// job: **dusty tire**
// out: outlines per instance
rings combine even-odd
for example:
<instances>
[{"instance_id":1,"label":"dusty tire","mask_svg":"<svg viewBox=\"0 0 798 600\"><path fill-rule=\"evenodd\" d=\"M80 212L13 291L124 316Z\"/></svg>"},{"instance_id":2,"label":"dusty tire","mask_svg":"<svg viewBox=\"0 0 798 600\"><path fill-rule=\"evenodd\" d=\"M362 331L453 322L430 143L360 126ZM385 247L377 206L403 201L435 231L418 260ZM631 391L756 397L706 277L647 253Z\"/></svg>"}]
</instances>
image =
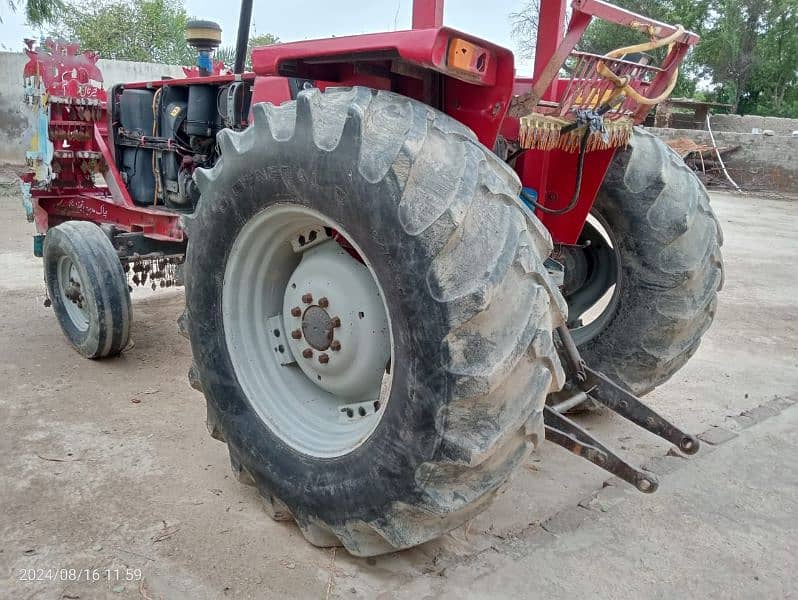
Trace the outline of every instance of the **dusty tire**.
<instances>
[{"instance_id":1,"label":"dusty tire","mask_svg":"<svg viewBox=\"0 0 798 600\"><path fill-rule=\"evenodd\" d=\"M696 351L715 314L718 293L723 283L723 267L721 254L722 232L710 206L707 192L696 176L670 148L650 133L637 128L627 149L618 151L594 204L593 213L607 230L615 247L621 283L604 315L604 324L587 336L574 329L574 337L586 362L638 394L644 394L668 380ZM578 316L572 310L569 319Z\"/></svg>"},{"instance_id":2,"label":"dusty tire","mask_svg":"<svg viewBox=\"0 0 798 600\"><path fill-rule=\"evenodd\" d=\"M395 94L355 88L301 93L295 103L254 106L254 124L241 134L223 130L218 137L223 159L212 169L195 173L202 195L196 215L187 220L186 319L194 360L190 374L191 384L206 395L210 434L228 444L233 469L243 481L256 485L271 517L295 520L310 543L322 546L343 545L352 553L367 557L417 545L453 529L485 508L511 473L543 439L542 406L549 391L562 387L563 375L552 341L552 329L563 319L564 302L541 264L552 248L550 238L539 222L519 208L517 197L520 185L514 173L477 142L471 130L423 104ZM385 296L394 341L391 395L375 431L353 451L331 458L318 458L292 449L257 415L236 374L224 330L224 276L236 239L252 219L279 203L308 207L339 223L371 264Z\"/></svg>"},{"instance_id":3,"label":"dusty tire","mask_svg":"<svg viewBox=\"0 0 798 600\"><path fill-rule=\"evenodd\" d=\"M75 349L87 358L100 358L118 355L127 345L129 340L132 311L127 281L117 254L107 236L93 223L81 221L68 221L48 230L44 244L44 268L45 280L54 311L63 332Z\"/></svg>"}]
</instances>

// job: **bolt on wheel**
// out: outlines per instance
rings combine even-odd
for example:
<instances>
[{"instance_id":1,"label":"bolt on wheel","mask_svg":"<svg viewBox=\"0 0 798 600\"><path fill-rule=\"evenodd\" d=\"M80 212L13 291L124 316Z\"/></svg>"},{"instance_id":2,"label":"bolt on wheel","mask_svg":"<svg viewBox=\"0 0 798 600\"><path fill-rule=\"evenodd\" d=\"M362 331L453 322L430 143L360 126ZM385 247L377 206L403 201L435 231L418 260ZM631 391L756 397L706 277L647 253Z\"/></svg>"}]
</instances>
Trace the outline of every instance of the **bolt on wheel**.
<instances>
[{"instance_id":1,"label":"bolt on wheel","mask_svg":"<svg viewBox=\"0 0 798 600\"><path fill-rule=\"evenodd\" d=\"M239 233L226 266L222 301L225 336L233 366L240 383L259 416L283 442L301 452L318 457L337 457L356 449L374 432L384 411L390 385L391 333L387 307L375 273L339 226L315 210L299 206L275 205L259 213Z\"/></svg>"}]
</instances>

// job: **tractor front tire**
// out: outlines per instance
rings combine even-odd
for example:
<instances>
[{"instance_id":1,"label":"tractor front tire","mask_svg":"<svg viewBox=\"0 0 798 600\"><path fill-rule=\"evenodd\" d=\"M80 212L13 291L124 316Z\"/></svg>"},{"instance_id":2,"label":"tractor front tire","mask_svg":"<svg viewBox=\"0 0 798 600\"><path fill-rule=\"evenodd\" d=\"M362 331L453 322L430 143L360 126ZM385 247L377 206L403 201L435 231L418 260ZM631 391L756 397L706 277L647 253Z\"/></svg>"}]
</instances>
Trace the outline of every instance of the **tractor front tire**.
<instances>
[{"instance_id":1,"label":"tractor front tire","mask_svg":"<svg viewBox=\"0 0 798 600\"><path fill-rule=\"evenodd\" d=\"M97 225L84 221L68 221L46 231L43 255L45 280L49 296L61 329L74 348L85 357L94 359L118 355L128 345L132 316L131 300L125 274L118 256L109 239Z\"/></svg>"},{"instance_id":2,"label":"tractor front tire","mask_svg":"<svg viewBox=\"0 0 798 600\"><path fill-rule=\"evenodd\" d=\"M318 546L342 546L357 556L376 555L421 544L465 523L488 505L517 466L544 440L542 411L547 393L563 386L563 373L552 341L552 329L564 321L565 303L542 265L551 248L551 238L538 221L518 207L519 179L461 124L423 104L389 92L356 88L302 91L294 102L253 106L254 123L241 133L224 130L217 136L223 157L212 169L195 172L202 195L195 215L187 219L186 324L194 359L189 380L206 395L209 433L227 443L233 468L240 481L256 485L270 517L295 520L307 540ZM363 381L373 377L375 364L386 376L379 401L363 391Z\"/></svg>"},{"instance_id":3,"label":"tractor front tire","mask_svg":"<svg viewBox=\"0 0 798 600\"><path fill-rule=\"evenodd\" d=\"M707 191L694 172L660 139L641 129L636 129L627 149L617 151L591 212L609 236L615 252L615 290L607 308L595 322L580 329L577 323L568 323L586 363L603 372L639 396L666 382L693 355L715 315L718 291L722 288L724 276L721 252L722 236L720 225L711 208ZM599 238L589 222L579 243L584 252L594 252L593 265L606 261L608 249ZM578 319L577 311L572 310L568 319Z\"/></svg>"}]
</instances>

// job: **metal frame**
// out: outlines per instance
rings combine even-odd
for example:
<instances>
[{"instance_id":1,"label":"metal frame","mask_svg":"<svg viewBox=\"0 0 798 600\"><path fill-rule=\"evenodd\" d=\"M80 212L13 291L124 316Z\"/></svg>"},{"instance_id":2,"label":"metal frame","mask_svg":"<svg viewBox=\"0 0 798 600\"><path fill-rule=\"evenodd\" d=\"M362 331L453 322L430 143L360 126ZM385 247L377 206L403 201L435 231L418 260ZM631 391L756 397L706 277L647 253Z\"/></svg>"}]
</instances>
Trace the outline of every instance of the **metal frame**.
<instances>
[{"instance_id":1,"label":"metal frame","mask_svg":"<svg viewBox=\"0 0 798 600\"><path fill-rule=\"evenodd\" d=\"M33 147L27 154L28 167L32 170L21 177L31 206L30 220L34 221L39 235L65 220L86 220L114 226L122 231L139 232L156 241L184 242L185 236L179 222L180 214L166 209L136 205L131 198L115 162L107 125L107 94L102 85L102 74L96 66L97 55L89 52L80 53L77 45L48 41L43 48L26 50L29 60L24 69L26 102L34 112L39 125ZM50 118L53 109L76 116L70 121ZM98 171L105 178L105 185L98 185L90 175Z\"/></svg>"},{"instance_id":2,"label":"metal frame","mask_svg":"<svg viewBox=\"0 0 798 600\"><path fill-rule=\"evenodd\" d=\"M676 33L676 27L643 16L600 0L573 0L572 5L573 12L564 37L562 33L562 23L565 17L566 0L541 0L540 22L554 22L558 27L539 27L536 50L537 48L531 98L526 107L533 110L538 101L549 99L554 90L552 86L560 69L583 35L594 17L643 32L651 30L661 37ZM690 46L695 45L699 39L696 33L685 32L683 39L679 41L663 63L663 71L652 85L652 96L658 95L665 87L673 70L677 68ZM641 107L641 113L636 114L636 118L642 120L650 109Z\"/></svg>"},{"instance_id":3,"label":"metal frame","mask_svg":"<svg viewBox=\"0 0 798 600\"><path fill-rule=\"evenodd\" d=\"M661 38L677 31L674 26L651 19L600 0L573 0L571 18L565 28L566 0L540 0L540 22L547 25L538 27L534 75L531 79L517 79L514 90L515 95L507 118L502 128L502 134L509 140L518 130L518 118L557 100L569 83L569 79L557 78L562 66L571 54L593 19L597 18L644 32L654 32ZM577 160L576 155L556 150L549 151L527 150L516 162L516 169L525 188L535 189L546 207L556 209L566 205L573 194ZM614 155L615 150L609 149L590 152L589 168L584 173L578 202L575 208L566 215L553 215L538 211L537 215L550 232L556 242L567 244L576 243ZM690 47L698 42L698 35L686 31L665 59L659 72L647 88L647 95L654 98L665 90L675 69L677 69ZM634 110L633 121L640 124L652 108L641 104Z\"/></svg>"},{"instance_id":4,"label":"metal frame","mask_svg":"<svg viewBox=\"0 0 798 600\"><path fill-rule=\"evenodd\" d=\"M442 27L444 14L444 0L428 0L424 1L414 0L412 12L412 29L433 29Z\"/></svg>"},{"instance_id":5,"label":"metal frame","mask_svg":"<svg viewBox=\"0 0 798 600\"><path fill-rule=\"evenodd\" d=\"M471 128L483 144L493 148L499 134L511 141L518 138L518 114L557 98L567 80L557 79L558 72L594 17L642 30L650 28L664 36L675 28L598 0L573 0L571 20L565 27L566 0L542 0L533 79L514 79L513 55L509 50L443 26L444 0L414 0L411 30L280 44L256 49L253 53L253 73L186 77L181 80L128 83L124 88L157 88L164 85L223 84L236 80L253 80L253 102L269 101L278 104L294 97L291 80L309 81L321 89L331 85L363 85L380 89L391 89L434 106ZM147 207L134 204L115 165L113 144L105 121L106 99L94 53L78 53L77 45L51 45L50 52L29 50L26 77L39 76L51 103L59 101L72 106L90 100L102 111L93 121L92 138L83 149L102 159L106 186L51 184L27 175L38 232L43 234L48 227L67 219L86 219L112 224L125 231L142 232L156 239L184 241L178 213L159 207ZM556 209L567 203L575 188L576 155L564 152L528 150L516 158L515 167L525 187L535 189L543 205ZM557 243L575 244L614 154L613 150L591 151L577 206L566 215L537 214ZM454 69L447 63L451 40L459 40L491 57L483 73ZM688 32L669 54L662 70L650 84L650 94L660 93L697 35ZM633 115L638 122L649 110L643 105ZM74 68L87 76L73 80L67 74ZM57 155L51 160L63 169L66 159ZM195 75L196 70L186 69L187 75ZM50 132L59 125L51 121Z\"/></svg>"}]
</instances>

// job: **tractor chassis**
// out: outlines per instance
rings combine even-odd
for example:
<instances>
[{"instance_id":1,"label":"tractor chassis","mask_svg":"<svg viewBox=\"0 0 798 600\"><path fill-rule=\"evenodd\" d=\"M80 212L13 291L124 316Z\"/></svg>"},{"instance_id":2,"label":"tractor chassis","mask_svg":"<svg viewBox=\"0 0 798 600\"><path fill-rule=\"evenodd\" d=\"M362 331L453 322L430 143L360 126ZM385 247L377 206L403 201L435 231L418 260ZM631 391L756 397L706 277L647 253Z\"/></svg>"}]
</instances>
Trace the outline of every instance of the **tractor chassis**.
<instances>
[{"instance_id":1,"label":"tractor chassis","mask_svg":"<svg viewBox=\"0 0 798 600\"><path fill-rule=\"evenodd\" d=\"M155 240L139 232L126 232L120 233L114 232L111 239L112 244L123 262L128 260L170 257L179 257L182 263L182 258L185 254L186 244L182 242Z\"/></svg>"},{"instance_id":2,"label":"tractor chassis","mask_svg":"<svg viewBox=\"0 0 798 600\"><path fill-rule=\"evenodd\" d=\"M659 487L655 476L628 463L575 422L562 414L586 401L593 400L642 428L674 444L683 454L692 455L698 451L700 443L696 437L682 431L644 403L632 393L618 385L604 374L589 367L581 357L567 326L560 326L557 330L559 341L559 353L567 374L566 389L572 392L570 396L544 409L545 434L546 439L593 463L632 485L641 492L652 493Z\"/></svg>"}]
</instances>

